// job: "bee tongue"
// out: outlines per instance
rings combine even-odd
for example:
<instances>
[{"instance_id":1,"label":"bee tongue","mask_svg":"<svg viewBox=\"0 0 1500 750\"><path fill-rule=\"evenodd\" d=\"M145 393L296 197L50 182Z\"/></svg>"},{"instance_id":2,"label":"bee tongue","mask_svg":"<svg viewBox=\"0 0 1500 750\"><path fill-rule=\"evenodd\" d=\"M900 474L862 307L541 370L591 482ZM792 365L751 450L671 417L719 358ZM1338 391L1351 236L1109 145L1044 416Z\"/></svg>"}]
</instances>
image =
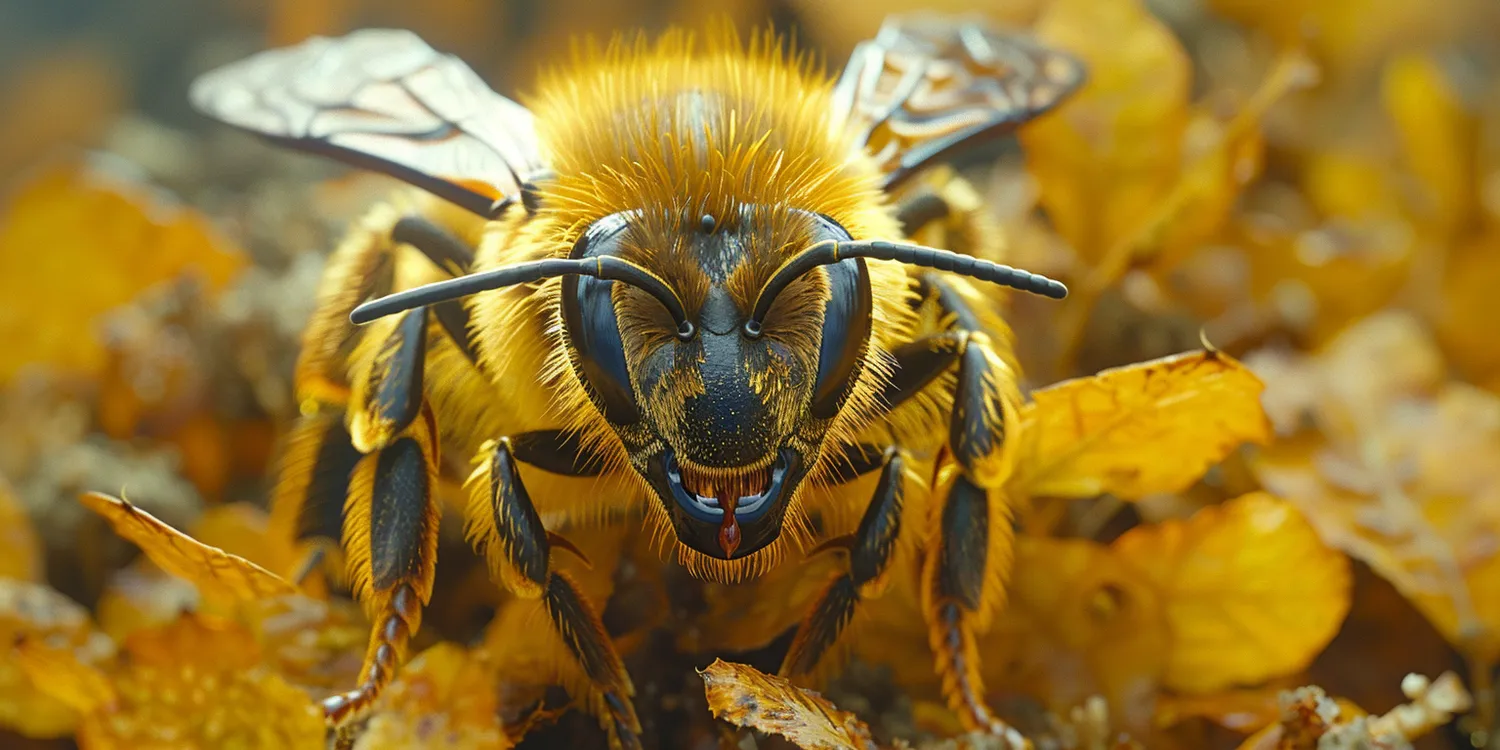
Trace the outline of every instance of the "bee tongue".
<instances>
[{"instance_id":1,"label":"bee tongue","mask_svg":"<svg viewBox=\"0 0 1500 750\"><path fill-rule=\"evenodd\" d=\"M724 513L718 536L719 543L727 558L732 558L741 541L741 535L735 512L738 501L737 497L720 498Z\"/></svg>"}]
</instances>

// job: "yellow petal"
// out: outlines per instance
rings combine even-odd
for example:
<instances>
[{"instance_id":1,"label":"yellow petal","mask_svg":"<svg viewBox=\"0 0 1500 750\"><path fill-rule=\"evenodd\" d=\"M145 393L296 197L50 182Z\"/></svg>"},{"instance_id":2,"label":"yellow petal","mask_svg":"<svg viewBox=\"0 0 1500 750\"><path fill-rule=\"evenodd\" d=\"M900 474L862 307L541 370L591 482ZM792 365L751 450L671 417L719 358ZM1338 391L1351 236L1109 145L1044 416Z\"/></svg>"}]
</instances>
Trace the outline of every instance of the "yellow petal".
<instances>
[{"instance_id":1,"label":"yellow petal","mask_svg":"<svg viewBox=\"0 0 1500 750\"><path fill-rule=\"evenodd\" d=\"M1264 493L1254 493L1202 510L1189 519L1133 528L1114 543L1116 551L1153 579L1164 600L1172 643L1164 684L1183 692L1204 692L1253 683L1303 669L1336 634L1350 606L1350 573L1347 558L1323 544L1311 524L1290 504Z\"/></svg>"},{"instance_id":2,"label":"yellow petal","mask_svg":"<svg viewBox=\"0 0 1500 750\"><path fill-rule=\"evenodd\" d=\"M1261 443L1269 439L1269 424L1259 401L1262 387L1256 376L1234 359L1217 352L1195 352L1109 370L1092 377L1069 380L1031 394L1034 401L1022 410L1024 454L1018 461L1018 488L1035 496L1090 497L1109 492L1126 499L1137 499L1147 494L1180 491L1195 482L1211 466L1245 441Z\"/></svg>"},{"instance_id":3,"label":"yellow petal","mask_svg":"<svg viewBox=\"0 0 1500 750\"><path fill-rule=\"evenodd\" d=\"M165 524L127 501L98 493L87 493L81 496L81 502L110 522L116 533L139 546L148 557L161 568L195 584L205 597L229 601L253 601L295 593L296 589L291 583L245 559L203 544Z\"/></svg>"},{"instance_id":4,"label":"yellow petal","mask_svg":"<svg viewBox=\"0 0 1500 750\"><path fill-rule=\"evenodd\" d=\"M872 750L876 747L867 726L851 713L841 711L819 695L796 687L783 678L764 674L749 666L716 660L700 673L705 682L709 707L715 717L739 726L779 735L805 750Z\"/></svg>"}]
</instances>

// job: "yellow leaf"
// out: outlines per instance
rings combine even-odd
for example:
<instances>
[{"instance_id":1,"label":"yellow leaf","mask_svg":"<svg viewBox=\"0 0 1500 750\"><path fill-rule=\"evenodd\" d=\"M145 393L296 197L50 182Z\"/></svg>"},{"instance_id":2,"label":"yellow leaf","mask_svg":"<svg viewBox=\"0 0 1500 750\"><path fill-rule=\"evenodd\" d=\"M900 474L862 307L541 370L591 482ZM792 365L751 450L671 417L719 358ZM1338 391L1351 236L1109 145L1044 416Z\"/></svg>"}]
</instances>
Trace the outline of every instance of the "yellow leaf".
<instances>
[{"instance_id":1,"label":"yellow leaf","mask_svg":"<svg viewBox=\"0 0 1500 750\"><path fill-rule=\"evenodd\" d=\"M105 350L91 328L97 316L131 301L152 286L192 273L212 289L222 288L244 266L245 258L216 234L205 216L169 203L144 186L117 178L100 169L69 163L46 170L22 187L0 210L0 298L8 301L0 310L0 338L8 343L0 363L0 382L7 382L24 364L45 363L69 372L96 373L105 365Z\"/></svg>"},{"instance_id":2,"label":"yellow leaf","mask_svg":"<svg viewBox=\"0 0 1500 750\"><path fill-rule=\"evenodd\" d=\"M751 667L716 659L701 674L705 683L709 707L715 717L736 725L782 736L804 750L873 750L876 746L865 724L852 714L839 710L819 695L796 687L783 678L764 674Z\"/></svg>"},{"instance_id":3,"label":"yellow leaf","mask_svg":"<svg viewBox=\"0 0 1500 750\"><path fill-rule=\"evenodd\" d=\"M1057 230L1085 260L1097 261L1111 244L1131 230L1169 193L1178 173L1182 139L1189 120L1190 62L1175 36L1137 0L1056 0L1046 8L1035 29L1043 40L1080 57L1089 69L1089 80L1076 95L1056 111L1021 129L1019 135L1043 203Z\"/></svg>"},{"instance_id":4,"label":"yellow leaf","mask_svg":"<svg viewBox=\"0 0 1500 750\"><path fill-rule=\"evenodd\" d=\"M295 593L296 589L290 582L242 558L203 544L163 523L127 501L98 493L86 493L80 497L83 504L108 520L119 535L136 544L155 563L163 569L195 584L205 597L231 601L253 601Z\"/></svg>"},{"instance_id":5,"label":"yellow leaf","mask_svg":"<svg viewBox=\"0 0 1500 750\"><path fill-rule=\"evenodd\" d=\"M493 666L457 644L445 642L429 648L403 667L396 681L383 693L365 730L355 744L355 750L387 750L431 748L466 748L502 750L513 745L502 729Z\"/></svg>"},{"instance_id":6,"label":"yellow leaf","mask_svg":"<svg viewBox=\"0 0 1500 750\"><path fill-rule=\"evenodd\" d=\"M244 627L223 619L197 615L183 615L178 621L160 629L138 632L126 639L124 665L109 675L118 700L111 707L88 714L78 733L79 745L88 748L184 747L232 747L247 750L315 750L325 747L325 730L321 713L307 694L261 664L260 651L252 634Z\"/></svg>"},{"instance_id":7,"label":"yellow leaf","mask_svg":"<svg viewBox=\"0 0 1500 750\"><path fill-rule=\"evenodd\" d=\"M1164 683L1174 690L1199 693L1255 683L1304 668L1336 634L1350 606L1350 573L1347 558L1324 545L1311 525L1291 504L1264 493L1254 493L1200 511L1189 519L1133 528L1114 543L1115 550L1154 581L1164 601L1172 644Z\"/></svg>"},{"instance_id":8,"label":"yellow leaf","mask_svg":"<svg viewBox=\"0 0 1500 750\"><path fill-rule=\"evenodd\" d=\"M1326 542L1363 561L1409 599L1458 650L1486 665L1500 660L1500 596L1500 558L1492 541L1500 535L1500 396L1453 383L1433 398L1400 401L1385 414L1368 415L1364 427L1347 443L1312 435L1276 444L1257 457L1252 466L1263 485L1298 504ZM1395 467L1404 467L1410 475L1396 476Z\"/></svg>"},{"instance_id":9,"label":"yellow leaf","mask_svg":"<svg viewBox=\"0 0 1500 750\"><path fill-rule=\"evenodd\" d=\"M1263 443L1270 438L1269 425L1259 400L1263 385L1256 376L1234 359L1217 352L1194 352L1109 370L1092 377L1069 380L1035 392L1022 414L1023 456L1018 463L1017 487L1035 496L1090 497L1109 492L1126 499L1185 489L1243 442Z\"/></svg>"},{"instance_id":10,"label":"yellow leaf","mask_svg":"<svg viewBox=\"0 0 1500 750\"><path fill-rule=\"evenodd\" d=\"M0 578L0 727L34 738L62 737L72 733L78 721L78 714L68 703L41 689L32 680L15 644L26 643L28 649L40 649L61 654L70 653L75 661L85 665L97 664L114 655L114 647L108 638L94 629L86 611L79 605L43 585Z\"/></svg>"},{"instance_id":11,"label":"yellow leaf","mask_svg":"<svg viewBox=\"0 0 1500 750\"><path fill-rule=\"evenodd\" d=\"M34 529L26 511L5 479L0 476L0 578L10 578L27 581L39 581L42 574L41 548Z\"/></svg>"},{"instance_id":12,"label":"yellow leaf","mask_svg":"<svg viewBox=\"0 0 1500 750\"><path fill-rule=\"evenodd\" d=\"M115 703L117 696L103 671L82 661L69 649L51 648L35 641L24 641L16 646L15 656L18 663L38 690L57 699L77 713L86 714L99 709L106 709Z\"/></svg>"},{"instance_id":13,"label":"yellow leaf","mask_svg":"<svg viewBox=\"0 0 1500 750\"><path fill-rule=\"evenodd\" d=\"M1424 54L1408 53L1388 62L1382 84L1385 108L1399 130L1408 168L1416 175L1424 192L1417 213L1446 236L1463 226L1476 205L1474 166L1476 162L1476 124L1436 61Z\"/></svg>"},{"instance_id":14,"label":"yellow leaf","mask_svg":"<svg viewBox=\"0 0 1500 750\"><path fill-rule=\"evenodd\" d=\"M1433 322L1439 340L1452 365L1462 373L1469 382L1480 383L1500 375L1500 346L1494 346L1495 322L1500 320L1500 296L1494 292L1500 288L1500 226L1484 232L1453 252L1447 261L1441 292L1441 302Z\"/></svg>"},{"instance_id":15,"label":"yellow leaf","mask_svg":"<svg viewBox=\"0 0 1500 750\"><path fill-rule=\"evenodd\" d=\"M1143 730L1149 728L1151 704L1169 657L1169 638L1162 597L1148 576L1109 547L1088 540L1043 538L1019 535L1006 608L997 614L995 625L978 642L984 656L983 673L987 687L1038 696L1051 711L1064 714L1097 694L1108 700L1112 719L1120 727Z\"/></svg>"},{"instance_id":16,"label":"yellow leaf","mask_svg":"<svg viewBox=\"0 0 1500 750\"><path fill-rule=\"evenodd\" d=\"M194 584L170 574L143 558L113 573L95 608L100 629L118 642L136 631L163 626L176 620L183 613L199 608L200 596Z\"/></svg>"}]
</instances>

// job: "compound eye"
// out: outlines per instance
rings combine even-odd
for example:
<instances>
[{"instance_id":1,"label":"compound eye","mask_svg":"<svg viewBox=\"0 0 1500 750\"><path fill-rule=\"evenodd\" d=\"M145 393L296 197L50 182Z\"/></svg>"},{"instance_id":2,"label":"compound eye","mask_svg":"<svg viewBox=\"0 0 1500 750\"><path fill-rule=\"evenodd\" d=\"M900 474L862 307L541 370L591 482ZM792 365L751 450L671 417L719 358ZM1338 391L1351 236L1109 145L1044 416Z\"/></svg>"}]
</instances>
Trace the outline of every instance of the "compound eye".
<instances>
[{"instance_id":1,"label":"compound eye","mask_svg":"<svg viewBox=\"0 0 1500 750\"><path fill-rule=\"evenodd\" d=\"M574 361L575 372L586 385L596 405L611 423L623 425L639 422L641 414L632 389L611 292L615 282L592 277L566 276L562 280L561 301L564 327L569 343L576 354ZM607 215L589 227L575 244L569 257L576 258L615 254L634 211Z\"/></svg>"},{"instance_id":2,"label":"compound eye","mask_svg":"<svg viewBox=\"0 0 1500 750\"><path fill-rule=\"evenodd\" d=\"M813 416L822 419L832 418L842 408L861 372L871 328L873 305L869 276L864 259L848 259L825 267L830 295L824 311L817 378L815 382L811 411ZM824 214L815 214L818 224L813 233L812 242L852 239L848 231L834 219Z\"/></svg>"}]
</instances>

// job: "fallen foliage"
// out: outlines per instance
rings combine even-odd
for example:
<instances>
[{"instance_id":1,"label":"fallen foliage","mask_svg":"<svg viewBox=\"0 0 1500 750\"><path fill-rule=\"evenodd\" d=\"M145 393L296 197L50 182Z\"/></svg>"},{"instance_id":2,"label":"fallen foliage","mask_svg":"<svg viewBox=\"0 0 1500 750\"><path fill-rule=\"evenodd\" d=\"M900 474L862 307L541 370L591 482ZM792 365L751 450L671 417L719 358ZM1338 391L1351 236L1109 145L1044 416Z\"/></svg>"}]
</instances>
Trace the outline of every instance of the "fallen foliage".
<instances>
[{"instance_id":1,"label":"fallen foliage","mask_svg":"<svg viewBox=\"0 0 1500 750\"><path fill-rule=\"evenodd\" d=\"M1490 1L1023 0L983 10L1080 56L1090 67L1084 89L1000 147L954 161L967 200L988 210L1001 260L1067 281L1067 301L1006 300L1023 379L1013 474L993 495L1007 510L992 604L976 633L986 702L1037 750L1500 749L1500 229L1500 17ZM326 254L350 220L392 186L181 120L185 80L206 65L256 48L364 25L405 26L472 61L506 92L528 87L536 65L565 52L570 35L723 13L747 25L772 14L835 62L893 11L973 9L956 0L488 3L475 1L313 0L249 4L159 0L157 11L194 19L193 27L98 16L88 41L25 38L48 22L17 10L0 29L17 67L0 81L0 410L0 745L33 748L476 748L604 746L540 603L503 594L445 517L433 600L405 667L365 717L342 738L324 727L317 701L356 683L371 624L346 591L341 557L271 510L268 482L290 418L292 362ZM908 535L880 585L866 586L830 669L795 683L774 675L791 629L848 560L840 551L793 556L757 581L729 587L693 581L631 523L567 530L589 563L567 553L552 557L597 607L631 674L648 747L1004 748L1001 737L966 733L943 699L912 556L925 540ZM912 492L904 526L924 530L937 505ZM859 519L817 518L818 534L839 536Z\"/></svg>"}]
</instances>

